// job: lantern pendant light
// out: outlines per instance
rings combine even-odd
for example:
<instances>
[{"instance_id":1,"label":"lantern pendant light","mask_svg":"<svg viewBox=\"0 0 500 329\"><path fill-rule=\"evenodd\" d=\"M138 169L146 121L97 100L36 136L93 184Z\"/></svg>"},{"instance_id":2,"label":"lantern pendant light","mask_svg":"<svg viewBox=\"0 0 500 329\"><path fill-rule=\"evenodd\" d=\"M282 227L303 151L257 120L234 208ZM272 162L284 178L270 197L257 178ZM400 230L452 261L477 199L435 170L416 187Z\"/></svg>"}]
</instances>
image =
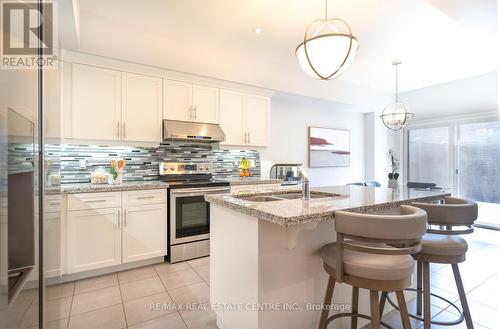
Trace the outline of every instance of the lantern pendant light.
<instances>
[{"instance_id":1,"label":"lantern pendant light","mask_svg":"<svg viewBox=\"0 0 500 329\"><path fill-rule=\"evenodd\" d=\"M328 0L325 0L325 14L324 18L315 20L309 24L304 34L303 42L298 45L295 51L298 61L303 70L315 79L324 80L334 79L340 76L353 61L359 47L359 42L352 34L351 28L345 20L338 18L328 18ZM314 32L310 35L310 31Z\"/></svg>"},{"instance_id":2,"label":"lantern pendant light","mask_svg":"<svg viewBox=\"0 0 500 329\"><path fill-rule=\"evenodd\" d=\"M396 60L391 63L395 68L395 102L388 105L384 109L380 118L385 126L389 129L394 131L398 131L405 127L410 119L414 118L415 114L410 112L408 108L404 103L399 100L398 89L398 67L401 63L401 60Z\"/></svg>"}]
</instances>

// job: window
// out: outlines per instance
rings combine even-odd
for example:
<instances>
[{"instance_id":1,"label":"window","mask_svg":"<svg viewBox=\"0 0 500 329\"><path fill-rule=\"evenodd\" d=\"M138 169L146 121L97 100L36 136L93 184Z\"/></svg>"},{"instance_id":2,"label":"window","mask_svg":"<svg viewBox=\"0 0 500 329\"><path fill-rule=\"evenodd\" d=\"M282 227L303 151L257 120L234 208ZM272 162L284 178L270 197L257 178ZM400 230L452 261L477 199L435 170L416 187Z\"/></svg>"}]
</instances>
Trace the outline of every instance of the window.
<instances>
[{"instance_id":1,"label":"window","mask_svg":"<svg viewBox=\"0 0 500 329\"><path fill-rule=\"evenodd\" d=\"M497 118L489 121L477 122L460 122L431 127L409 127L407 134L407 181L417 182L434 183L438 186L453 188L453 195L479 202L479 213L478 224L500 228L500 219L497 215L500 211L500 122Z\"/></svg>"},{"instance_id":2,"label":"window","mask_svg":"<svg viewBox=\"0 0 500 329\"><path fill-rule=\"evenodd\" d=\"M500 121L493 122L466 124L458 126L459 136L458 154L459 196L481 202L500 203Z\"/></svg>"},{"instance_id":3,"label":"window","mask_svg":"<svg viewBox=\"0 0 500 329\"><path fill-rule=\"evenodd\" d=\"M450 148L449 133L449 127L439 127L435 128L428 128L409 130L409 147L409 170L408 181L412 182L431 183L435 183L437 186L450 187L449 170L450 166L449 153Z\"/></svg>"}]
</instances>

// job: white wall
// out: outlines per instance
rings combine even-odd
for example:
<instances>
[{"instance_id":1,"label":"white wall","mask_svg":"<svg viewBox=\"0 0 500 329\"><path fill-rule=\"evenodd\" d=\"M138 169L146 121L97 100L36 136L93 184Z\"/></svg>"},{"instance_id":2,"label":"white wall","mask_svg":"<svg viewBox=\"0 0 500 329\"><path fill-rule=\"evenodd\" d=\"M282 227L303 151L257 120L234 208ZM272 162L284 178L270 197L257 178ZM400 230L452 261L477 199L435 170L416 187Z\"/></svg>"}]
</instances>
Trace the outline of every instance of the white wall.
<instances>
[{"instance_id":1,"label":"white wall","mask_svg":"<svg viewBox=\"0 0 500 329\"><path fill-rule=\"evenodd\" d=\"M364 114L355 112L347 105L306 97L281 93L275 93L271 100L271 142L268 148L261 150L261 158L264 163L271 161L279 163L303 163L311 181L311 186L323 186L344 184L357 181L365 181L365 167L364 157L365 153L364 138ZM351 130L351 167L313 168L308 168L308 161L307 142L309 126L330 127L334 128L347 129ZM263 171L267 170L267 166L263 165ZM265 171L263 177L268 176Z\"/></svg>"},{"instance_id":2,"label":"white wall","mask_svg":"<svg viewBox=\"0 0 500 329\"><path fill-rule=\"evenodd\" d=\"M400 94L401 99L415 114L415 121L435 119L441 119L445 117L476 114L482 112L488 112L497 110L497 71L486 74L420 89Z\"/></svg>"},{"instance_id":3,"label":"white wall","mask_svg":"<svg viewBox=\"0 0 500 329\"><path fill-rule=\"evenodd\" d=\"M386 187L388 178L387 176L391 169L388 154L389 149L393 149L397 157L401 160L401 153L399 139L401 133L388 130L379 119L380 113L374 112L364 113L365 145L365 181L371 181L376 180ZM399 173L402 173L402 168L400 168ZM403 180L400 178L400 185Z\"/></svg>"}]
</instances>

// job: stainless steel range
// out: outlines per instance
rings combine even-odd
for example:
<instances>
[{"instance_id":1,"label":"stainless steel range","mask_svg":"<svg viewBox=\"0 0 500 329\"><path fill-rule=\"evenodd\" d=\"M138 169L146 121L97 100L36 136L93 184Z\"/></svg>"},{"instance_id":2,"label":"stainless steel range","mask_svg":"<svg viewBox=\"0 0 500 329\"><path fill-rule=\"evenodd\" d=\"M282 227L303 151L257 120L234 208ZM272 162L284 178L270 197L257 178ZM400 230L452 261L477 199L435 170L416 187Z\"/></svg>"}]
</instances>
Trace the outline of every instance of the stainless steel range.
<instances>
[{"instance_id":1,"label":"stainless steel range","mask_svg":"<svg viewBox=\"0 0 500 329\"><path fill-rule=\"evenodd\" d=\"M212 163L173 162L162 162L160 166L160 179L169 183L168 240L168 253L171 263L177 262L209 255L210 221L210 204L204 200L204 195L211 194L230 193L229 182L216 181L212 179Z\"/></svg>"}]
</instances>

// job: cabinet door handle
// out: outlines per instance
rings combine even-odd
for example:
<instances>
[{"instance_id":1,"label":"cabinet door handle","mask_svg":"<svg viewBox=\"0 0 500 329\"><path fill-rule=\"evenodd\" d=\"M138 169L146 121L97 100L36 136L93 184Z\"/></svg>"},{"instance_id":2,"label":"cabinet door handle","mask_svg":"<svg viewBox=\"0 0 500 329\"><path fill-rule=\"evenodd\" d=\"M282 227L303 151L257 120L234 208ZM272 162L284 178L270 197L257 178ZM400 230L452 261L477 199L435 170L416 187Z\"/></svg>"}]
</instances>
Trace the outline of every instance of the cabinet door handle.
<instances>
[{"instance_id":1,"label":"cabinet door handle","mask_svg":"<svg viewBox=\"0 0 500 329\"><path fill-rule=\"evenodd\" d=\"M135 199L152 199L155 197L153 196L140 196Z\"/></svg>"},{"instance_id":2,"label":"cabinet door handle","mask_svg":"<svg viewBox=\"0 0 500 329\"><path fill-rule=\"evenodd\" d=\"M95 203L102 202L106 202L106 200L102 200L102 199L100 200L87 200L83 202L88 203Z\"/></svg>"},{"instance_id":3,"label":"cabinet door handle","mask_svg":"<svg viewBox=\"0 0 500 329\"><path fill-rule=\"evenodd\" d=\"M251 144L251 136L249 131L248 134L248 144Z\"/></svg>"},{"instance_id":4,"label":"cabinet door handle","mask_svg":"<svg viewBox=\"0 0 500 329\"><path fill-rule=\"evenodd\" d=\"M127 210L124 210L124 227L128 226L127 225Z\"/></svg>"},{"instance_id":5,"label":"cabinet door handle","mask_svg":"<svg viewBox=\"0 0 500 329\"><path fill-rule=\"evenodd\" d=\"M117 122L117 129L116 127L117 131L117 137L120 138L120 124L121 123Z\"/></svg>"},{"instance_id":6,"label":"cabinet door handle","mask_svg":"<svg viewBox=\"0 0 500 329\"><path fill-rule=\"evenodd\" d=\"M123 122L122 125L122 137L125 138L126 136L125 122Z\"/></svg>"},{"instance_id":7,"label":"cabinet door handle","mask_svg":"<svg viewBox=\"0 0 500 329\"><path fill-rule=\"evenodd\" d=\"M117 224L117 228L120 228L121 214L121 210L118 211L118 217L117 222L116 226Z\"/></svg>"},{"instance_id":8,"label":"cabinet door handle","mask_svg":"<svg viewBox=\"0 0 500 329\"><path fill-rule=\"evenodd\" d=\"M197 109L195 105L194 108L194 120L197 120Z\"/></svg>"}]
</instances>

